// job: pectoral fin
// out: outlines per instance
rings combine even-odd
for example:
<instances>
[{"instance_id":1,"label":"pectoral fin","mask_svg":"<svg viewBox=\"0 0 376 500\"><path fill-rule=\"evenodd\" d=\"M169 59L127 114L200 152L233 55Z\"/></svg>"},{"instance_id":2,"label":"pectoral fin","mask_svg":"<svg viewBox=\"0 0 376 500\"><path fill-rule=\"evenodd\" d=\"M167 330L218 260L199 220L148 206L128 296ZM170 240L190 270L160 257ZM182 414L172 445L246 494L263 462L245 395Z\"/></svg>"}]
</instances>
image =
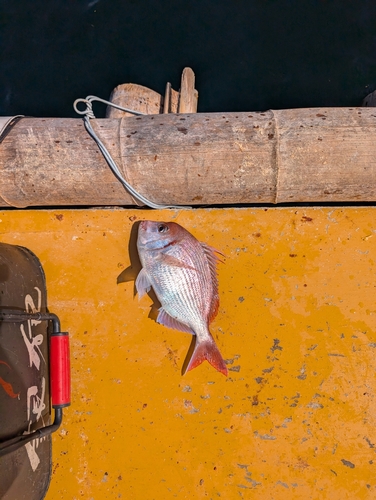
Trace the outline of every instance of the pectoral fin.
<instances>
[{"instance_id":1,"label":"pectoral fin","mask_svg":"<svg viewBox=\"0 0 376 500\"><path fill-rule=\"evenodd\" d=\"M139 299L143 297L146 293L150 291L152 285L151 284L149 277L144 268L142 268L137 277L135 284L137 292L139 296Z\"/></svg>"},{"instance_id":2,"label":"pectoral fin","mask_svg":"<svg viewBox=\"0 0 376 500\"><path fill-rule=\"evenodd\" d=\"M190 266L186 263L180 260L172 255L166 254L164 254L160 257L164 264L169 266L182 268L187 269L197 270L194 267Z\"/></svg>"}]
</instances>

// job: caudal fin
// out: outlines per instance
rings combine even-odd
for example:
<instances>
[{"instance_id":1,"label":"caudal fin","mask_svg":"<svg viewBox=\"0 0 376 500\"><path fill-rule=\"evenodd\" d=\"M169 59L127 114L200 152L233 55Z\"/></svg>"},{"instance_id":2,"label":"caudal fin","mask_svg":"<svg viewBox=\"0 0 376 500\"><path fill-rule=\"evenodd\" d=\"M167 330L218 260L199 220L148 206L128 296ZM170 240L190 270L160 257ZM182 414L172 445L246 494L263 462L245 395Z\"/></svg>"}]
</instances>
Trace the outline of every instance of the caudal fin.
<instances>
[{"instance_id":1,"label":"caudal fin","mask_svg":"<svg viewBox=\"0 0 376 500\"><path fill-rule=\"evenodd\" d=\"M215 369L227 376L228 372L227 367L215 343L214 339L211 338L207 340L200 342L197 337L195 348L191 358L186 369L186 373L200 365L203 361L207 360Z\"/></svg>"}]
</instances>

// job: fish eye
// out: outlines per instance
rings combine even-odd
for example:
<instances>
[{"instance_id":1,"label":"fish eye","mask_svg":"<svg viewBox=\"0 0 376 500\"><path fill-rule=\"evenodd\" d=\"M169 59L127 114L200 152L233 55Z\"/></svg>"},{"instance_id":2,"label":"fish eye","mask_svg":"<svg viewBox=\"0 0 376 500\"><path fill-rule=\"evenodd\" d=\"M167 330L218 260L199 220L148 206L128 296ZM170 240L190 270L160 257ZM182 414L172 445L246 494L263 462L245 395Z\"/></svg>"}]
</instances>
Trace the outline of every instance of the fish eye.
<instances>
[{"instance_id":1,"label":"fish eye","mask_svg":"<svg viewBox=\"0 0 376 500\"><path fill-rule=\"evenodd\" d=\"M157 229L159 233L163 233L168 231L168 226L164 225L165 224L161 224L159 225L158 225Z\"/></svg>"}]
</instances>

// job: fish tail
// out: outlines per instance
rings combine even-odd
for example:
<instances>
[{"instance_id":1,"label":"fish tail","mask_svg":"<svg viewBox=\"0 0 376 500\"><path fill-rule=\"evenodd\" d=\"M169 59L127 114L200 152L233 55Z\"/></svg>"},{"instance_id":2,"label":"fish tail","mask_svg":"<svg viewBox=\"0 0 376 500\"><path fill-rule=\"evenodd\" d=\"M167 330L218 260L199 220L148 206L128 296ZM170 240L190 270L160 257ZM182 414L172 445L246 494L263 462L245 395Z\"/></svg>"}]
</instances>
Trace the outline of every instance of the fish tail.
<instances>
[{"instance_id":1,"label":"fish tail","mask_svg":"<svg viewBox=\"0 0 376 500\"><path fill-rule=\"evenodd\" d=\"M207 360L216 370L222 373L226 376L228 375L227 367L224 361L218 348L215 343L214 339L210 337L209 339L202 341L196 340L196 344L191 358L186 369L186 373L200 365L203 361Z\"/></svg>"}]
</instances>

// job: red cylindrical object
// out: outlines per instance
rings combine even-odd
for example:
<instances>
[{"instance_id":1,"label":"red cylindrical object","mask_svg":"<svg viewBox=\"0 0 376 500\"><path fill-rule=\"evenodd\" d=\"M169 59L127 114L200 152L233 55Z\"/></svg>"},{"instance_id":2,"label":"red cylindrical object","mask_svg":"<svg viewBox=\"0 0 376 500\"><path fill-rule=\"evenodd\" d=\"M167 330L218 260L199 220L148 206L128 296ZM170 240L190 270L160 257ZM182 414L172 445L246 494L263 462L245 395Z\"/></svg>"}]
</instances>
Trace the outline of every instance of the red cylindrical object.
<instances>
[{"instance_id":1,"label":"red cylindrical object","mask_svg":"<svg viewBox=\"0 0 376 500\"><path fill-rule=\"evenodd\" d=\"M69 337L68 332L51 333L50 350L50 377L52 406L61 408L70 405L70 392L71 388L70 373L70 360Z\"/></svg>"}]
</instances>

